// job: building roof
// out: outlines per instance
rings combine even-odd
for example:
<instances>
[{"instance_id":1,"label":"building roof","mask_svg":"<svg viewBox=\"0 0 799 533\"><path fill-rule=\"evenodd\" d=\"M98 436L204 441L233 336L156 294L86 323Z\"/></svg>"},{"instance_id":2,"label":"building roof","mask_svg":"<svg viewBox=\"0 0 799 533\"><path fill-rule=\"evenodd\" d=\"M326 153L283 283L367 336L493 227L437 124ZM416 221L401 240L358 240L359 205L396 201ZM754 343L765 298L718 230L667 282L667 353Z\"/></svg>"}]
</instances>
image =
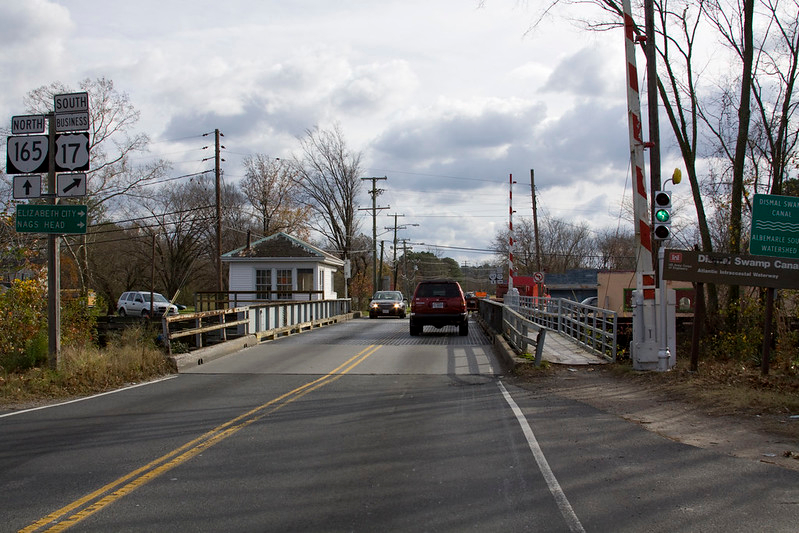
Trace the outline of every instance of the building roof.
<instances>
[{"instance_id":1,"label":"building roof","mask_svg":"<svg viewBox=\"0 0 799 533\"><path fill-rule=\"evenodd\" d=\"M306 261L321 262L337 266L342 266L344 261L308 243L282 232L280 232L254 242L249 245L233 250L222 255L222 260L230 262L253 261L263 262L264 260L273 261Z\"/></svg>"}]
</instances>

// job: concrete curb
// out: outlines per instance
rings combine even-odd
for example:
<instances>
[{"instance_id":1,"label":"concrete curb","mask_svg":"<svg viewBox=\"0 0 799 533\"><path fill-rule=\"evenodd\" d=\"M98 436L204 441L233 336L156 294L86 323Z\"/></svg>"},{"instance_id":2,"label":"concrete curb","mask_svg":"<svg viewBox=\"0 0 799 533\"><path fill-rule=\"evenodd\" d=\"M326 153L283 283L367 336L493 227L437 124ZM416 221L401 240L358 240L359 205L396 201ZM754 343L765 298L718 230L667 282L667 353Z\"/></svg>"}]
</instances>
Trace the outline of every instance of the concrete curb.
<instances>
[{"instance_id":1,"label":"concrete curb","mask_svg":"<svg viewBox=\"0 0 799 533\"><path fill-rule=\"evenodd\" d=\"M258 341L256 335L252 334L215 345L199 349L189 353L172 355L169 359L173 362L173 367L179 372L184 369L197 366L231 354L247 347L257 345Z\"/></svg>"}]
</instances>

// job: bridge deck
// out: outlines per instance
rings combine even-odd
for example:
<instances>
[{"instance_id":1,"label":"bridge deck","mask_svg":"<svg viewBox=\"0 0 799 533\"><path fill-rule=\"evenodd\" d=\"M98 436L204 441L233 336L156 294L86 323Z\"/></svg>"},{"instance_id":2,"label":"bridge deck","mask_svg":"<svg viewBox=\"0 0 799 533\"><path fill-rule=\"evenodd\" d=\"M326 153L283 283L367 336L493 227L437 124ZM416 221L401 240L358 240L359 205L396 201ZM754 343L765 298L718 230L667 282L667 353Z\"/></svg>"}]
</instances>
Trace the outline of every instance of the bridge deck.
<instances>
[{"instance_id":1,"label":"bridge deck","mask_svg":"<svg viewBox=\"0 0 799 533\"><path fill-rule=\"evenodd\" d=\"M542 359L554 364L571 365L583 365L606 364L606 360L590 352L572 340L567 336L549 329L546 334L542 356Z\"/></svg>"}]
</instances>

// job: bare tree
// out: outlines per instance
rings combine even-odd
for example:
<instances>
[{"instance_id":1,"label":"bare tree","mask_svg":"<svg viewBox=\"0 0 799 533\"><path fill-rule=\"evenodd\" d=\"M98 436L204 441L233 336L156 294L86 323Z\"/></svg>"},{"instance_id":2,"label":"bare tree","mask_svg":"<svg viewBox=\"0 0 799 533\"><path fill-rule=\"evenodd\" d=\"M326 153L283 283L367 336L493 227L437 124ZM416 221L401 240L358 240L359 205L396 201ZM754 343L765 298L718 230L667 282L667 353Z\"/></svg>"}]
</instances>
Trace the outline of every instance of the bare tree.
<instances>
[{"instance_id":1,"label":"bare tree","mask_svg":"<svg viewBox=\"0 0 799 533\"><path fill-rule=\"evenodd\" d=\"M80 200L88 206L90 226L99 221L104 221L106 213L112 203L145 184L162 178L169 165L160 159L145 165L132 164L131 155L145 153L149 140L146 135L132 131L139 118L139 114L126 94L116 90L112 81L105 78L86 79L79 84L80 90L89 93L90 135L90 168L87 181L87 197ZM53 95L73 92L75 90L58 82L32 90L24 99L28 112L43 114L53 110ZM85 236L66 238L67 249L72 255L78 268L81 287L85 289L89 283L88 255L93 237L89 233Z\"/></svg>"},{"instance_id":2,"label":"bare tree","mask_svg":"<svg viewBox=\"0 0 799 533\"><path fill-rule=\"evenodd\" d=\"M311 209L297 200L300 190L294 167L278 159L260 153L244 158L245 176L239 186L249 203L256 211L261 221L261 232L266 236L281 231L289 232L302 239L310 238L308 223Z\"/></svg>"},{"instance_id":3,"label":"bare tree","mask_svg":"<svg viewBox=\"0 0 799 533\"><path fill-rule=\"evenodd\" d=\"M350 257L353 246L353 236L359 232L359 225L356 217L358 197L362 187L360 178L362 153L349 150L339 125L335 125L331 130L322 130L318 127L307 130L304 137L300 139L301 151L293 160L296 182L301 191L303 200L313 213L313 228L321 233L344 259Z\"/></svg>"},{"instance_id":4,"label":"bare tree","mask_svg":"<svg viewBox=\"0 0 799 533\"><path fill-rule=\"evenodd\" d=\"M559 273L573 269L589 267L594 256L594 244L587 224L574 224L560 219L549 217L540 217L539 222L542 267L546 272ZM522 219L514 228L514 270L518 275L531 274L537 270L532 224L528 219ZM507 228L496 235L492 248L497 254L501 262L507 263L509 244Z\"/></svg>"},{"instance_id":5,"label":"bare tree","mask_svg":"<svg viewBox=\"0 0 799 533\"><path fill-rule=\"evenodd\" d=\"M599 232L595 239L595 247L598 258L597 266L601 269L618 270L635 270L636 266L636 254L634 234L633 229L628 227L626 230L614 229L607 229Z\"/></svg>"},{"instance_id":6,"label":"bare tree","mask_svg":"<svg viewBox=\"0 0 799 533\"><path fill-rule=\"evenodd\" d=\"M752 89L757 117L757 123L761 141L754 146L754 150L766 164L769 171L770 185L767 189L772 194L783 194L783 184L788 177L788 171L791 158L795 153L799 131L793 119L798 105L793 97L799 73L799 2L787 0L781 3L776 0L762 0L761 5L773 23L773 46L769 49L761 49L757 63L758 75L754 76Z\"/></svg>"},{"instance_id":7,"label":"bare tree","mask_svg":"<svg viewBox=\"0 0 799 533\"><path fill-rule=\"evenodd\" d=\"M167 297L172 298L184 285L194 270L199 266L196 262L204 256L209 264L216 264L208 259L215 254L214 239L209 238L210 222L215 218L213 204L209 202L202 183L191 182L186 186L165 186L159 189L146 204L145 208L149 215L139 223L141 233L149 237L145 245L139 251L152 262L152 270L157 278L153 283L164 290Z\"/></svg>"}]
</instances>

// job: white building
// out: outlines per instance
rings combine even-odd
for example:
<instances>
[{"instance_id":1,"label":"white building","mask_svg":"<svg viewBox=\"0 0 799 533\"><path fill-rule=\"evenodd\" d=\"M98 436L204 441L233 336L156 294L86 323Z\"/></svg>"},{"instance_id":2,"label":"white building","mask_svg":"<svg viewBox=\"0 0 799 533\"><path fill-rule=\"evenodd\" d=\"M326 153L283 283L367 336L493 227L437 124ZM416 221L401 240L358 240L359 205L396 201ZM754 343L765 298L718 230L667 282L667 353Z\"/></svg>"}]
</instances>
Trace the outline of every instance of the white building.
<instances>
[{"instance_id":1,"label":"white building","mask_svg":"<svg viewBox=\"0 0 799 533\"><path fill-rule=\"evenodd\" d=\"M222 261L229 265L229 289L231 293L231 300L246 301L269 300L329 300L338 298L333 286L333 274L344 265L344 261L318 248L287 234L280 232L222 255Z\"/></svg>"}]
</instances>

